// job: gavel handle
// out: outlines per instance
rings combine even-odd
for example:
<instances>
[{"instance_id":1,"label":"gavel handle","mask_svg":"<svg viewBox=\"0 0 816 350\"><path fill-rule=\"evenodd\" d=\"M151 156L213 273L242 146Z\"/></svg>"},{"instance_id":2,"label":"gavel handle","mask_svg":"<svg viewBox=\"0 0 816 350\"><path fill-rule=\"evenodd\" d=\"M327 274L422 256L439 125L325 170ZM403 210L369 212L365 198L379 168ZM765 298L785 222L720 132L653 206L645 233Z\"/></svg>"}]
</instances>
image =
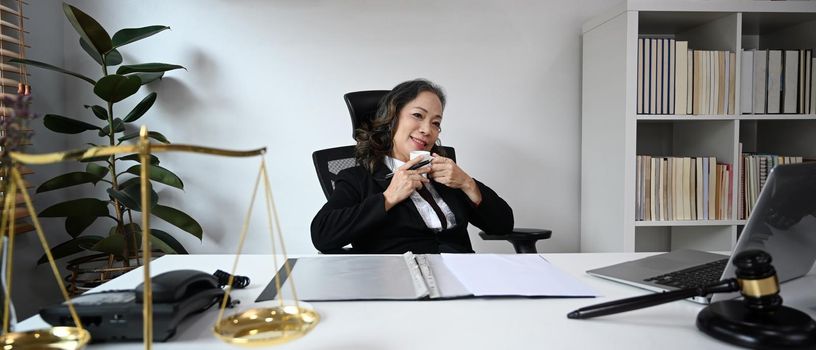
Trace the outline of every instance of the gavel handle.
<instances>
[{"instance_id":1,"label":"gavel handle","mask_svg":"<svg viewBox=\"0 0 816 350\"><path fill-rule=\"evenodd\" d=\"M737 280L733 278L715 283L711 285L655 294L651 294L608 302L589 306L573 311L566 316L572 319L583 319L625 312L658 305L669 302L696 296L703 296L714 293L734 292L740 290Z\"/></svg>"}]
</instances>

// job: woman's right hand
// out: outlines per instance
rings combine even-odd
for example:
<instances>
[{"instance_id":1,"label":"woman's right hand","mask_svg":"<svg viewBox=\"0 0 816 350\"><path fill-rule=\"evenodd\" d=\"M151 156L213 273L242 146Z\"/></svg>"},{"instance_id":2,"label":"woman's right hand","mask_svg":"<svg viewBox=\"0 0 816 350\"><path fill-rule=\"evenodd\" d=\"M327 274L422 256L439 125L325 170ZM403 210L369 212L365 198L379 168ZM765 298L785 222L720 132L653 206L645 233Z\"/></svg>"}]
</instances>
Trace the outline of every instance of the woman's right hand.
<instances>
[{"instance_id":1,"label":"woman's right hand","mask_svg":"<svg viewBox=\"0 0 816 350\"><path fill-rule=\"evenodd\" d=\"M410 196L414 191L430 181L422 174L426 174L431 170L429 166L425 166L419 169L413 170L407 170L412 166L422 161L422 157L416 157L403 165L396 170L388 187L383 194L385 201L385 210L387 211L397 204Z\"/></svg>"}]
</instances>

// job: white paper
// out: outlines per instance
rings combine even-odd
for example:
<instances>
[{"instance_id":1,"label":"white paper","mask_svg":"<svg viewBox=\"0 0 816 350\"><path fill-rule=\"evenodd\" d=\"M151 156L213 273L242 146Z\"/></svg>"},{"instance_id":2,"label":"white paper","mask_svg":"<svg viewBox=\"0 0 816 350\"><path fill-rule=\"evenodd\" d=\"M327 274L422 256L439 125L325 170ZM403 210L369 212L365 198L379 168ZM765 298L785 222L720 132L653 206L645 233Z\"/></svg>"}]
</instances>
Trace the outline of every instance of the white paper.
<instances>
[{"instance_id":1,"label":"white paper","mask_svg":"<svg viewBox=\"0 0 816 350\"><path fill-rule=\"evenodd\" d=\"M476 296L534 296L565 297L590 297L599 296L597 292L575 278L563 272L551 264L540 255L532 254L441 254L445 265L468 291Z\"/></svg>"}]
</instances>

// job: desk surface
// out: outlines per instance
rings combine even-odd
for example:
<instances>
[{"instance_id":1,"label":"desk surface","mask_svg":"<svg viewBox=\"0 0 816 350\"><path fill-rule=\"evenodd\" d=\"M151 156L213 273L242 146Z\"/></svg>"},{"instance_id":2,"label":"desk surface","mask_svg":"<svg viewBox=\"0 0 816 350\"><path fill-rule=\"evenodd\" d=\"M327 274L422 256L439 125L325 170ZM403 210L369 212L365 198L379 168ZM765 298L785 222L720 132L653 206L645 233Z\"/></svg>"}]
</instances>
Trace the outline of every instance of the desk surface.
<instances>
[{"instance_id":1,"label":"desk surface","mask_svg":"<svg viewBox=\"0 0 816 350\"><path fill-rule=\"evenodd\" d=\"M322 319L315 329L305 337L277 347L281 349L522 349L530 348L575 349L600 348L647 349L737 349L705 335L695 328L696 315L704 306L686 301L679 301L651 308L588 320L570 320L565 317L568 312L580 307L605 301L648 293L639 289L585 275L586 270L648 255L644 253L584 253L580 254L542 254L553 264L599 291L603 297L574 299L535 299L515 298L430 301L345 302L312 302ZM171 342L154 344L157 349L237 349L216 339L211 330L217 316L217 307L182 323ZM247 288L232 293L241 302L238 309L261 306L267 303L252 303L274 275L273 258L267 255L241 255L237 274L250 276L252 284ZM209 272L219 269L230 271L234 255L171 255L158 258L151 266L152 274L178 269L196 269ZM816 295L786 295L786 290L816 290L816 268L809 275L782 285L782 293L786 303L816 317ZM142 270L136 269L93 290L130 289L142 281ZM94 344L87 349L141 349L142 343ZM47 326L37 315L18 324L18 330L28 330Z\"/></svg>"}]
</instances>

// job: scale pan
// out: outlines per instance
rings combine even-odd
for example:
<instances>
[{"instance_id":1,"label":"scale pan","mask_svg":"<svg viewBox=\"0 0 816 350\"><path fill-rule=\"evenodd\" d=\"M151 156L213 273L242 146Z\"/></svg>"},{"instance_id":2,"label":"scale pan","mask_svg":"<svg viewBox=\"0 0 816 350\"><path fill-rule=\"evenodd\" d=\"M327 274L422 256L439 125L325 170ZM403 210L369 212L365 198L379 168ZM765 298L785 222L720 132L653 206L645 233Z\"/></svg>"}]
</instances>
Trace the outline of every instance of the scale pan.
<instances>
[{"instance_id":1,"label":"scale pan","mask_svg":"<svg viewBox=\"0 0 816 350\"><path fill-rule=\"evenodd\" d=\"M10 332L4 335L0 336L0 344L4 350L31 349L50 349L69 350L82 349L91 339L89 332L86 330L74 327L52 327L54 328L32 330L24 332Z\"/></svg>"},{"instance_id":2,"label":"scale pan","mask_svg":"<svg viewBox=\"0 0 816 350\"><path fill-rule=\"evenodd\" d=\"M266 308L253 308L226 318L214 326L214 334L225 342L238 345L249 346L262 346L280 344L302 337L314 328L320 320L319 314L301 302L299 306L289 305Z\"/></svg>"}]
</instances>

